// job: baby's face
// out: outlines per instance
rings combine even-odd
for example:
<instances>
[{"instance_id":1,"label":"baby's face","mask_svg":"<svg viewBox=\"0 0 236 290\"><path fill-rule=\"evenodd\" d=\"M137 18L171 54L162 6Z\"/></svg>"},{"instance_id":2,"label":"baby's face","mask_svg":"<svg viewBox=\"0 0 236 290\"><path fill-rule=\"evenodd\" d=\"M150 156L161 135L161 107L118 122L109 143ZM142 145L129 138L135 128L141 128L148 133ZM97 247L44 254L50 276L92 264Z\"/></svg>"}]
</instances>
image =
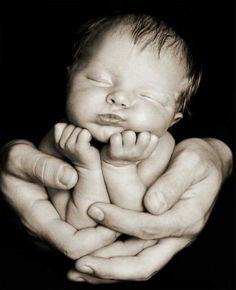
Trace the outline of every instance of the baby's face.
<instances>
[{"instance_id":1,"label":"baby's face","mask_svg":"<svg viewBox=\"0 0 236 290\"><path fill-rule=\"evenodd\" d=\"M142 51L139 45L134 45L129 35L113 34L108 33L96 48L94 46L92 55L87 63L77 71L73 78L67 102L67 117L71 122L80 127L88 129L94 138L102 142L107 142L112 134L129 129L138 132L148 131L158 136L162 136L172 124L176 122L182 115L176 112L176 99L185 81L185 71L183 66L174 58L170 52L161 53L160 59L151 48L146 48Z\"/></svg>"}]
</instances>

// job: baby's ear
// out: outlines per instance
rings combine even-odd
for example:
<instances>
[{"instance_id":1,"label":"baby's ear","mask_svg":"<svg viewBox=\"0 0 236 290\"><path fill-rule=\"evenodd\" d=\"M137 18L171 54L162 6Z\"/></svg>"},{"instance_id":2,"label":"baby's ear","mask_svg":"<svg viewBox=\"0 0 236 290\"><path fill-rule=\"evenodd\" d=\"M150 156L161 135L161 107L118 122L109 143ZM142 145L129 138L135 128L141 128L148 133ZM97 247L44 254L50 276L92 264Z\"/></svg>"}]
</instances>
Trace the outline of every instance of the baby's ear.
<instances>
[{"instance_id":1,"label":"baby's ear","mask_svg":"<svg viewBox=\"0 0 236 290\"><path fill-rule=\"evenodd\" d=\"M179 121L183 118L183 114L180 112L179 112L175 114L173 121L172 120L171 126L178 122Z\"/></svg>"}]
</instances>

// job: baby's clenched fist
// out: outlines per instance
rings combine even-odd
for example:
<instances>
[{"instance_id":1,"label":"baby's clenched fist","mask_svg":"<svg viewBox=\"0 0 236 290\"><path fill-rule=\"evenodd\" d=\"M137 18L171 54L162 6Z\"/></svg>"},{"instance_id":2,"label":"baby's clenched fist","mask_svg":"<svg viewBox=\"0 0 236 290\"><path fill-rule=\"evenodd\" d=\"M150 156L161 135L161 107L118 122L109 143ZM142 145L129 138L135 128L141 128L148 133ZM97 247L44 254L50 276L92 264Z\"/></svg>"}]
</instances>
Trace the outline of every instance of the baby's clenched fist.
<instances>
[{"instance_id":1,"label":"baby's clenched fist","mask_svg":"<svg viewBox=\"0 0 236 290\"><path fill-rule=\"evenodd\" d=\"M148 132L135 133L135 132L131 130L127 130L120 133L116 133L110 137L110 144L104 147L102 151L102 157L103 161L110 163L114 165L119 166L127 165L131 163L135 163L145 159L150 156L157 146L158 142L158 137L155 135Z\"/></svg>"}]
</instances>

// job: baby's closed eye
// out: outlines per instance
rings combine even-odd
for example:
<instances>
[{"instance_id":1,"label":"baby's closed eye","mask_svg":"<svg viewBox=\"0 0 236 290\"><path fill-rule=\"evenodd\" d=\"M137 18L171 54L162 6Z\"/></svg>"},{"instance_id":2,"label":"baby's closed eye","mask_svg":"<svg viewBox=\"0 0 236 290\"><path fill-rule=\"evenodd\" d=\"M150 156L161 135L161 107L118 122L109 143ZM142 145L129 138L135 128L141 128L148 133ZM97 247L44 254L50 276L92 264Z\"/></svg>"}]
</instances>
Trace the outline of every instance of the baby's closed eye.
<instances>
[{"instance_id":1,"label":"baby's closed eye","mask_svg":"<svg viewBox=\"0 0 236 290\"><path fill-rule=\"evenodd\" d=\"M94 74L92 73L87 75L87 79L93 82L95 82L99 84L107 86L111 86L112 84L112 83L111 79L107 76L102 74L96 74L98 73Z\"/></svg>"}]
</instances>

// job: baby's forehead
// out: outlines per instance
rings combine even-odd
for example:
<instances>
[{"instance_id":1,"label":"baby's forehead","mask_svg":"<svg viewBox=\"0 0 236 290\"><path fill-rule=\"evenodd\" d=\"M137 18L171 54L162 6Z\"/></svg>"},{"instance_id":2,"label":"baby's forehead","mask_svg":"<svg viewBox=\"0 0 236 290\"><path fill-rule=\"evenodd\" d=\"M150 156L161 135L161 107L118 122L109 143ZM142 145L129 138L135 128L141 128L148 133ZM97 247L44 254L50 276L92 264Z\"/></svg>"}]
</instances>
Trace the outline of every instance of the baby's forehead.
<instances>
[{"instance_id":1,"label":"baby's forehead","mask_svg":"<svg viewBox=\"0 0 236 290\"><path fill-rule=\"evenodd\" d=\"M93 49L92 52L95 53L98 51L99 45L103 43L104 41L109 42L113 42L114 38L119 40L121 44L128 39L132 45L136 46L140 51L147 50L151 51L155 57L159 58L168 56L172 55L173 59L178 60L180 64L182 63L186 63L187 61L184 49L183 48L181 40L174 38L174 36L169 35L165 38L162 37L162 35L158 36L158 31L148 31L145 33L135 33L134 28L130 25L120 23L119 25L113 25L103 32L95 37L94 42L95 45L92 45Z\"/></svg>"}]
</instances>

